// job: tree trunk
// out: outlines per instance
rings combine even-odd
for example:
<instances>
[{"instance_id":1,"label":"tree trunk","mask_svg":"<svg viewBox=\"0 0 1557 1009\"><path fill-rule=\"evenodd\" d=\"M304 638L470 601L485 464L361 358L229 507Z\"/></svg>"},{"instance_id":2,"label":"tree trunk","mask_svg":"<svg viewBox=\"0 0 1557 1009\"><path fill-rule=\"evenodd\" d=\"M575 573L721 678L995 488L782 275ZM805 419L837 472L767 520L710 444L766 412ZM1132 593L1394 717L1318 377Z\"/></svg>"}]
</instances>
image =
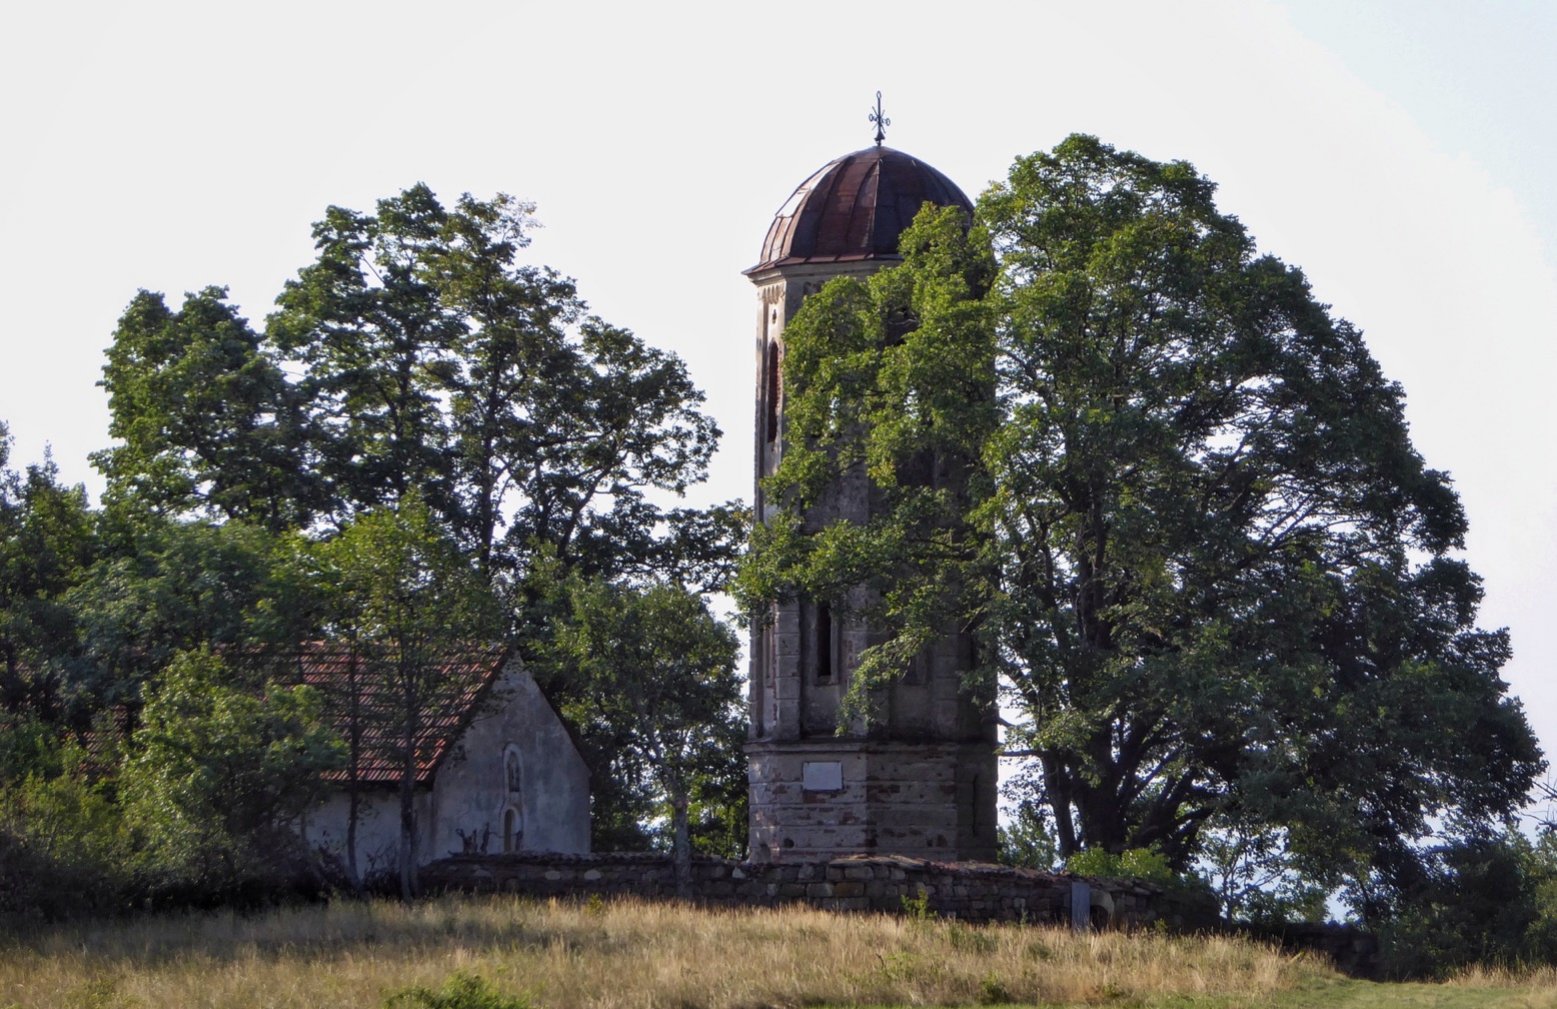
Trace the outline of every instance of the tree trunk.
<instances>
[{"instance_id":1,"label":"tree trunk","mask_svg":"<svg viewBox=\"0 0 1557 1009\"><path fill-rule=\"evenodd\" d=\"M416 894L416 859L414 801L414 784L415 774L414 761L408 761L409 766L404 768L400 785L400 824L399 869L402 901L411 902Z\"/></svg>"},{"instance_id":2,"label":"tree trunk","mask_svg":"<svg viewBox=\"0 0 1557 1009\"><path fill-rule=\"evenodd\" d=\"M1059 757L1047 750L1040 755L1044 773L1044 782L1048 800L1054 817L1058 854L1063 861L1079 850L1079 844L1072 812L1069 782Z\"/></svg>"},{"instance_id":3,"label":"tree trunk","mask_svg":"<svg viewBox=\"0 0 1557 1009\"><path fill-rule=\"evenodd\" d=\"M357 858L357 833L360 814L360 786L359 782L361 733L360 690L358 682L358 655L354 644L350 655L348 684L349 694L349 723L348 814L346 845L347 855L346 859L349 882L355 894L361 895L362 881Z\"/></svg>"},{"instance_id":4,"label":"tree trunk","mask_svg":"<svg viewBox=\"0 0 1557 1009\"><path fill-rule=\"evenodd\" d=\"M360 813L360 802L354 754L348 785L348 818L346 836L346 864L348 879L354 893L360 895L362 891L362 882L357 860L357 830Z\"/></svg>"},{"instance_id":5,"label":"tree trunk","mask_svg":"<svg viewBox=\"0 0 1557 1009\"><path fill-rule=\"evenodd\" d=\"M689 797L683 792L672 794L673 828L673 852L676 892L677 898L685 900L692 896L691 852L688 819Z\"/></svg>"},{"instance_id":6,"label":"tree trunk","mask_svg":"<svg viewBox=\"0 0 1557 1009\"><path fill-rule=\"evenodd\" d=\"M417 886L416 833L414 795L418 766L417 742L420 732L423 698L417 688L419 671L408 663L405 646L402 642L398 658L403 722L401 729L403 750L399 793L400 803L400 833L399 856L402 900L409 902L416 896Z\"/></svg>"}]
</instances>

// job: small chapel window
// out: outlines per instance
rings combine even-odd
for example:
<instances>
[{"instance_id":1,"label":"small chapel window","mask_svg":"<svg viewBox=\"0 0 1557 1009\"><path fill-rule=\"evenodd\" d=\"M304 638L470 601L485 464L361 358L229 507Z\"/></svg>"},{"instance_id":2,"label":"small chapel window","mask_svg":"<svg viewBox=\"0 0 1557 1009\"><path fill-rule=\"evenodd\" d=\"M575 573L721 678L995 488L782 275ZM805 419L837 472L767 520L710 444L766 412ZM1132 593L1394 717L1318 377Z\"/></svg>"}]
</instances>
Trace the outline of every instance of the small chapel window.
<instances>
[{"instance_id":1,"label":"small chapel window","mask_svg":"<svg viewBox=\"0 0 1557 1009\"><path fill-rule=\"evenodd\" d=\"M522 772L519 754L516 747L510 746L505 753L505 785L510 801L516 801L522 794Z\"/></svg>"},{"instance_id":2,"label":"small chapel window","mask_svg":"<svg viewBox=\"0 0 1557 1009\"><path fill-rule=\"evenodd\" d=\"M508 852L518 851L522 847L524 822L523 817L523 782L522 763L518 747L510 743L504 750L503 771L505 797L502 817L503 833L503 851Z\"/></svg>"}]
</instances>

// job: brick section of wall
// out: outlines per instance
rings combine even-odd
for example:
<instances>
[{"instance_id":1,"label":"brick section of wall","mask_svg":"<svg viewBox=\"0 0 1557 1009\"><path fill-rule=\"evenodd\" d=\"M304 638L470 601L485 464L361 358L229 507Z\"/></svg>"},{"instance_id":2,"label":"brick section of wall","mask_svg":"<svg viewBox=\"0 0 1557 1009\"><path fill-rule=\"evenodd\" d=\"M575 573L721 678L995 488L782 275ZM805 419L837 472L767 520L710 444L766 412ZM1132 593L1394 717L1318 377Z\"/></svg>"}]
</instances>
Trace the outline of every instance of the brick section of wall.
<instances>
[{"instance_id":1,"label":"brick section of wall","mask_svg":"<svg viewBox=\"0 0 1557 1009\"><path fill-rule=\"evenodd\" d=\"M693 899L713 905L761 906L800 902L825 910L903 912L906 902L923 898L928 911L972 921L1070 922L1073 883L1086 881L1090 890L1089 919L1099 925L1143 927L1161 923L1177 931L1216 928L1216 907L1208 897L1165 890L1151 884L1127 880L1092 879L979 863L947 863L897 856L849 856L820 862L756 864L698 857L693 864ZM674 869L668 854L605 853L576 856L526 854L453 856L422 869L423 884L433 890L518 893L541 897L615 896L669 897L675 894Z\"/></svg>"}]
</instances>

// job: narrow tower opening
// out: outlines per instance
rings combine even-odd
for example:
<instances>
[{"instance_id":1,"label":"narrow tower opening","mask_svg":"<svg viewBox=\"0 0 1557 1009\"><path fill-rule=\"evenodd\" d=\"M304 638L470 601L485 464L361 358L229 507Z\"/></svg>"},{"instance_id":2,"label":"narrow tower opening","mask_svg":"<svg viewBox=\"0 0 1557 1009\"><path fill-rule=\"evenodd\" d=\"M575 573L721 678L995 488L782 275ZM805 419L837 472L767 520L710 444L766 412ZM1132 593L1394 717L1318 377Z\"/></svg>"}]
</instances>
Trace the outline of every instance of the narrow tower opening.
<instances>
[{"instance_id":1,"label":"narrow tower opening","mask_svg":"<svg viewBox=\"0 0 1557 1009\"><path fill-rule=\"evenodd\" d=\"M830 608L827 604L822 604L817 607L816 616L816 682L827 683L832 681L834 674L834 641L832 616Z\"/></svg>"},{"instance_id":2,"label":"narrow tower opening","mask_svg":"<svg viewBox=\"0 0 1557 1009\"><path fill-rule=\"evenodd\" d=\"M767 350L766 371L766 420L765 425L766 439L770 444L777 439L779 427L779 411L781 387L779 351L777 341L769 341Z\"/></svg>"}]
</instances>

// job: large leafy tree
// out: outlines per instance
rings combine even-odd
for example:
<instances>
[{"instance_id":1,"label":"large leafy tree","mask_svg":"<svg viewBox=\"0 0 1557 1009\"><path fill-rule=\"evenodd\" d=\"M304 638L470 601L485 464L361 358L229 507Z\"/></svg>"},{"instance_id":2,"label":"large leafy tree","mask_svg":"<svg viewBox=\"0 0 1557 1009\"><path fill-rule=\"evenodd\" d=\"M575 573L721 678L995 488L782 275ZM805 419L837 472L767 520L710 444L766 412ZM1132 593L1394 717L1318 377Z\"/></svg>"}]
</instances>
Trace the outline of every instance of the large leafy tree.
<instances>
[{"instance_id":1,"label":"large leafy tree","mask_svg":"<svg viewBox=\"0 0 1557 1009\"><path fill-rule=\"evenodd\" d=\"M66 715L64 671L75 648L75 614L68 602L69 594L83 579L99 547L84 488L61 486L52 460L17 473L7 466L10 445L4 424L0 422L0 710L15 712L24 709L53 722Z\"/></svg>"},{"instance_id":2,"label":"large leafy tree","mask_svg":"<svg viewBox=\"0 0 1557 1009\"><path fill-rule=\"evenodd\" d=\"M418 859L415 790L419 769L428 756L429 730L455 713L469 684L445 671L450 658L494 638L499 627L494 599L450 537L438 527L429 508L414 491L398 504L363 512L340 533L313 551L319 574L332 586L335 604L330 615L331 630L358 650L374 703L369 711L358 708L359 686L355 680L342 685L350 689L348 754L356 762L361 719L377 719L376 731L392 742L389 748L397 763L400 839L397 851L402 895L408 900L415 894ZM355 820L356 794L353 786L351 819ZM355 766L348 768L355 786Z\"/></svg>"},{"instance_id":3,"label":"large leafy tree","mask_svg":"<svg viewBox=\"0 0 1557 1009\"><path fill-rule=\"evenodd\" d=\"M703 478L719 434L678 358L647 346L632 333L589 316L570 279L518 261L532 227L531 206L501 194L488 202L465 195L448 208L420 184L380 203L372 215L333 207L314 229L319 258L286 286L266 334L299 367L318 454L342 517L418 492L492 582L510 590L525 581L539 551L579 569L609 574L650 569L712 580L729 564L739 516L731 508L697 511L662 507L654 492L678 495Z\"/></svg>"},{"instance_id":4,"label":"large leafy tree","mask_svg":"<svg viewBox=\"0 0 1557 1009\"><path fill-rule=\"evenodd\" d=\"M117 443L93 458L109 479L110 499L162 516L244 521L273 531L339 528L363 512L418 494L487 579L512 597L520 611L540 595L524 586L541 556L591 574L674 577L711 588L728 577L744 518L736 505L694 510L666 505L704 477L719 434L681 360L589 314L570 279L520 260L533 226L532 206L501 194L488 201L465 195L449 206L418 184L364 212L332 206L313 228L318 257L286 285L259 335L215 287L189 295L176 311L159 294L140 292L119 322L104 371Z\"/></svg>"},{"instance_id":5,"label":"large leafy tree","mask_svg":"<svg viewBox=\"0 0 1557 1009\"><path fill-rule=\"evenodd\" d=\"M610 765L613 776L642 784L662 814L668 814L679 889L685 897L690 884L691 810L710 780L729 776L729 758L737 754L746 734L739 704L740 682L735 670L740 647L733 632L710 613L702 599L678 586L664 584L630 587L574 580L565 616L559 618L552 653L578 682L565 712L591 736L608 736L615 741Z\"/></svg>"},{"instance_id":6,"label":"large leafy tree","mask_svg":"<svg viewBox=\"0 0 1557 1009\"><path fill-rule=\"evenodd\" d=\"M120 318L103 372L111 415L110 432L119 443L94 455L94 463L108 478L110 499L134 499L137 508L166 516L189 514L216 519L241 519L274 531L306 525L321 507L321 491L312 467L299 392L287 380L271 350L226 300L226 289L211 287L187 296L178 310L169 309L162 294L140 291Z\"/></svg>"},{"instance_id":7,"label":"large leafy tree","mask_svg":"<svg viewBox=\"0 0 1557 1009\"><path fill-rule=\"evenodd\" d=\"M1288 851L1311 871L1402 887L1421 871L1417 841L1441 823L1455 829L1492 821L1518 806L1543 763L1532 732L1498 672L1509 653L1506 634L1475 626L1481 583L1459 556L1466 520L1446 475L1426 467L1407 437L1401 388L1384 378L1356 329L1315 301L1301 272L1257 251L1240 223L1215 209L1212 185L1183 162L1159 163L1081 136L1022 160L982 198L972 232L947 227L948 214L923 215L904 241L905 265L864 282L836 282L805 307L786 333L790 436L774 487L791 514L760 534L745 579L750 601L787 591L826 594L874 578L886 587L875 615L891 639L869 656L861 684L901 669L902 643L956 624L981 630L986 672L1002 673L1012 713L1008 748L1031 757L1061 852L1157 847L1179 868L1190 863L1213 816L1284 830ZM880 490L868 525L813 534L801 520L815 487L862 462ZM957 495L902 477L918 446L962 459ZM999 269L985 282L976 265L991 253ZM977 393L989 360L991 395Z\"/></svg>"}]
</instances>

